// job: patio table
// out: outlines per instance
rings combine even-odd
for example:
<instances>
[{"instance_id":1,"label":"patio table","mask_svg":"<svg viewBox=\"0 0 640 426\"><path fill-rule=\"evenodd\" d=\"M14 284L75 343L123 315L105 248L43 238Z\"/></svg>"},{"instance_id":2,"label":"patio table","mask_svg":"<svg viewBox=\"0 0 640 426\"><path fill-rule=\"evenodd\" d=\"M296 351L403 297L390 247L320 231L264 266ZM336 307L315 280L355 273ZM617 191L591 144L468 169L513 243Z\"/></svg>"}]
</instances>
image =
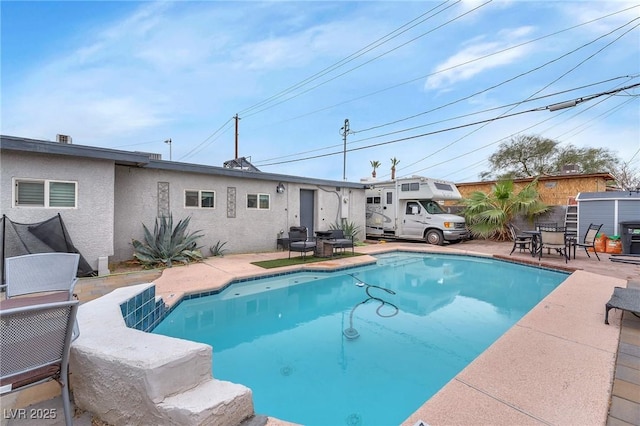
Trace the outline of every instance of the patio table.
<instances>
[{"instance_id":1,"label":"patio table","mask_svg":"<svg viewBox=\"0 0 640 426\"><path fill-rule=\"evenodd\" d=\"M532 257L536 256L540 247L540 231L536 230L524 230L526 231L521 231L522 234L530 235L532 236L531 247L531 253Z\"/></svg>"}]
</instances>

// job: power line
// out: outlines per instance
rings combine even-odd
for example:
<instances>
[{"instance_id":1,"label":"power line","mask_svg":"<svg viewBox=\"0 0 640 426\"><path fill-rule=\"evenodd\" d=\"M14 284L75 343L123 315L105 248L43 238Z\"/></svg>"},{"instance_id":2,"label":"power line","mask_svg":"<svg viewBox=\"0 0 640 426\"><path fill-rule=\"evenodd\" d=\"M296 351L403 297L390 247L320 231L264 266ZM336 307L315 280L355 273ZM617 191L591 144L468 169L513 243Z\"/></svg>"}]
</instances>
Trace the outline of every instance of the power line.
<instances>
[{"instance_id":1,"label":"power line","mask_svg":"<svg viewBox=\"0 0 640 426\"><path fill-rule=\"evenodd\" d=\"M316 80L332 71L341 67L370 51L377 48L431 18L437 14L421 19L450 1L451 0L447 0L442 3L406 23L380 38L348 56L316 73L266 99L240 111L239 114L245 114L285 95L292 92L305 85ZM452 5L444 9L445 10L460 2L459 0ZM410 25L417 21L416 25Z\"/></svg>"},{"instance_id":2,"label":"power line","mask_svg":"<svg viewBox=\"0 0 640 426\"><path fill-rule=\"evenodd\" d=\"M277 124L282 123L312 115L372 96L407 85L426 78L430 77L491 57L529 44L534 43L553 36L596 22L627 11L634 8L639 8L640 6L635 5L570 27L521 43L459 64L454 65L441 70L417 77L361 96L353 98L296 116L272 123ZM363 129L358 132L362 132L370 129Z\"/></svg>"},{"instance_id":3,"label":"power line","mask_svg":"<svg viewBox=\"0 0 640 426\"><path fill-rule=\"evenodd\" d=\"M626 26L640 18L636 18L602 35L587 43L582 45L577 48L528 71L517 75L496 85L491 86L482 90L429 110L407 117L387 123L356 131L352 133L360 133L387 126L418 117L444 108L455 104L491 90L517 79L525 75L529 74L570 55L586 47L611 34ZM537 94L572 71L618 40L629 32L636 28L639 25L636 25L596 52L587 58L555 80L536 92ZM424 127L433 124L426 124L428 125L415 126L411 128L396 131L381 135L375 136L372 138L377 138L413 130L417 128ZM523 100L515 104L507 105L508 106L521 104ZM354 144L364 139L351 142ZM534 40L539 40L545 37L542 37ZM329 149L332 147L319 149ZM625 77L616 77L620 79ZM610 81L609 79L602 82ZM300 154L292 154L296 156ZM271 160L263 160L267 162ZM427 158L423 158L421 161Z\"/></svg>"},{"instance_id":4,"label":"power line","mask_svg":"<svg viewBox=\"0 0 640 426\"><path fill-rule=\"evenodd\" d=\"M488 1L438 26L433 29L414 38L365 62L331 78L294 95L269 106L249 114L245 114L245 117L249 117L257 114L300 96L309 92L327 83L345 75L370 63L406 45L447 25L488 4L494 0L488 0Z\"/></svg>"},{"instance_id":5,"label":"power line","mask_svg":"<svg viewBox=\"0 0 640 426\"><path fill-rule=\"evenodd\" d=\"M491 90L513 81L521 77L539 70L546 66L558 61L594 43L598 40L611 34L623 27L640 18L636 18L621 26L587 43L552 60L546 62L539 66L517 75L498 84L489 87L470 95L456 100L446 104L414 115L390 122L365 129L353 131L356 133L360 133L383 127L384 127L421 116L455 104ZM637 25L624 33L609 44L597 52L598 53L639 25ZM555 81L567 74L565 73ZM595 54L587 58L589 59L595 55Z\"/></svg>"},{"instance_id":6,"label":"power line","mask_svg":"<svg viewBox=\"0 0 640 426\"><path fill-rule=\"evenodd\" d=\"M363 138L349 142L350 146L362 142L393 135L446 122L503 109L507 107L520 105L524 103L536 101L564 94L609 82L619 79L626 78L636 78L631 76L620 76L577 87L534 98L530 98L526 100L491 108L440 120L412 127L374 136ZM343 145L336 144L329 146L301 152L288 155L270 158L254 162L257 165L263 165L263 163L275 160L283 159L325 150L339 147Z\"/></svg>"},{"instance_id":7,"label":"power line","mask_svg":"<svg viewBox=\"0 0 640 426\"><path fill-rule=\"evenodd\" d=\"M211 141L205 145L206 142L221 131L226 125L230 123L233 118L234 117L230 118L221 126L213 133L209 136L203 141L197 145L188 152L181 157L180 156L180 160L187 158L193 154L199 152L206 147L219 138L222 134L229 130L228 129L223 132L216 138Z\"/></svg>"},{"instance_id":8,"label":"power line","mask_svg":"<svg viewBox=\"0 0 640 426\"><path fill-rule=\"evenodd\" d=\"M541 92L567 75L572 72L609 46L638 26L638 25L628 30L601 48L597 51L581 61L576 65L549 83L532 94L523 101L521 102L525 102L530 99L535 95ZM416 162L412 163L412 165L416 164L450 147L491 123L487 122L480 127L473 130L443 147L439 150ZM575 100L564 104L563 103L551 105L548 107L550 111L554 111L558 109L575 106L580 101ZM612 33L634 21L640 18L637 18L615 29L608 33L597 38L591 42L560 57L561 58L566 56L588 45L593 43L602 38ZM503 115L516 108L520 103L516 104L503 113Z\"/></svg>"},{"instance_id":9,"label":"power line","mask_svg":"<svg viewBox=\"0 0 640 426\"><path fill-rule=\"evenodd\" d=\"M405 141L464 128L508 118L527 113L548 110L550 110L550 105L546 106L540 107L509 114L504 114L498 117L473 122L425 133L406 137L355 148L347 149L346 152L352 152ZM603 96L640 86L640 83L631 85L609 91L591 95L576 99L575 105ZM344 153L339 151L303 158L266 164L262 164L262 167L280 164L303 161L335 155Z\"/></svg>"},{"instance_id":10,"label":"power line","mask_svg":"<svg viewBox=\"0 0 640 426\"><path fill-rule=\"evenodd\" d=\"M533 125L515 132L508 136L499 139L488 144L484 145L477 149L471 151L429 166L408 174L415 174L436 166L457 160L460 158L476 152L490 146L509 139L515 136L540 125L552 119L556 119L562 115L568 112L568 110L562 111L557 115L541 121ZM584 110L579 111L564 121L568 121L582 114L615 95L609 95L608 97L595 104L590 106ZM621 108L623 106L636 99L632 99L612 108L604 114L609 115ZM488 161L488 159L483 159L476 163L474 163L470 166L474 166ZM461 168L442 177L444 178L461 171ZM555 125L542 131L543 134L547 132L558 125ZM468 170L469 166L468 166L463 170ZM463 180L464 182L464 179L458 179L458 181ZM552 139L557 139L557 137Z\"/></svg>"}]
</instances>

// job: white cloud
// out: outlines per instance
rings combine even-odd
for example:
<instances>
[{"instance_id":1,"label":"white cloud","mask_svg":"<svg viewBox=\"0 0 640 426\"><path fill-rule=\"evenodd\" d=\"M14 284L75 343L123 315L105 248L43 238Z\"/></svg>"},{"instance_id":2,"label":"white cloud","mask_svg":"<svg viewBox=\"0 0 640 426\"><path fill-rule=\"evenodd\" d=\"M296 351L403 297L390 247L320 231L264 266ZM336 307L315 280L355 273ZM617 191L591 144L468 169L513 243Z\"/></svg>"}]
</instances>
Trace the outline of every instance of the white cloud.
<instances>
[{"instance_id":1,"label":"white cloud","mask_svg":"<svg viewBox=\"0 0 640 426\"><path fill-rule=\"evenodd\" d=\"M509 48L517 45L519 40L533 31L532 27L522 27L510 30L502 30L495 37L496 41L485 41L487 36L466 42L463 49L434 68L434 75L428 78L425 84L425 89L445 89L459 81L468 80L481 73L516 62L528 54L531 48L524 46Z\"/></svg>"}]
</instances>

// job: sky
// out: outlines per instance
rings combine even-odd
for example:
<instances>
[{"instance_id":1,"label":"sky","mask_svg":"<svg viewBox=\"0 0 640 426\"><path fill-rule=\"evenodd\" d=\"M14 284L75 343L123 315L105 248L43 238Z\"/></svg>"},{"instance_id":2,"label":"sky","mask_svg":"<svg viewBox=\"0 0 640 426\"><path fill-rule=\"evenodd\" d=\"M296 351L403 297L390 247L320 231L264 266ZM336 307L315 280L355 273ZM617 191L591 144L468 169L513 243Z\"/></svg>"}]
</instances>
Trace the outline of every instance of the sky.
<instances>
[{"instance_id":1,"label":"sky","mask_svg":"<svg viewBox=\"0 0 640 426\"><path fill-rule=\"evenodd\" d=\"M391 158L398 159L396 177L419 175L458 182L472 182L491 167L487 159L504 143L522 135L535 135L582 148L607 148L632 168L640 169L640 87L632 87L640 82L640 3L619 1L317 1L180 1L176 2L96 1L4 1L0 2L1 32L1 134L55 141L57 133L71 136L74 144L162 154L163 160L219 166L239 154L264 172L355 182L371 177L371 161L379 161L377 180L390 179ZM548 106L577 100L575 107L550 111Z\"/></svg>"}]
</instances>

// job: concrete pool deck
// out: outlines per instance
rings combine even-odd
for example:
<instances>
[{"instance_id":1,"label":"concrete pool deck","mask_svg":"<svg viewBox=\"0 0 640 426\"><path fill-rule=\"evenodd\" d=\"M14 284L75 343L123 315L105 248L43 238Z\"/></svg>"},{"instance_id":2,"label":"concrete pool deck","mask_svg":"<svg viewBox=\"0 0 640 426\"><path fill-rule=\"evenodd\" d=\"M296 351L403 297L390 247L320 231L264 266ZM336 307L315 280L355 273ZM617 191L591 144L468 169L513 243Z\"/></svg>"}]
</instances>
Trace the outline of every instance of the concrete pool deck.
<instances>
[{"instance_id":1,"label":"concrete pool deck","mask_svg":"<svg viewBox=\"0 0 640 426\"><path fill-rule=\"evenodd\" d=\"M611 326L604 325L604 305L611 295L614 286L627 286L627 280L640 280L640 265L613 264L606 254L601 254L601 261L580 252L566 266L578 270L471 364L407 419L403 424L413 426L422 421L426 424L582 424L631 424L640 425L640 320L625 313L625 326L621 335L621 312L612 310L610 316ZM288 256L287 252L233 255L208 259L202 263L165 270L155 281L156 291L169 304L175 303L184 294L195 293L223 286L232 279L275 273L250 264L255 261ZM405 249L433 252L480 254L502 256L507 259L537 264L537 260L522 252L508 256L512 244L471 241L450 247L435 247L422 244L378 244L356 248L359 252L372 254L383 251ZM329 269L369 261L367 255L353 258L328 261L306 265L307 268ZM543 256L543 264L555 267L565 267L559 256ZM99 288L86 289L80 288L81 301L83 292L100 295ZM288 424L283 420L269 419L268 425ZM85 285L99 287L99 280L88 280ZM17 421L9 424L24 425L28 423ZM287 267L294 271L300 267Z\"/></svg>"}]
</instances>

